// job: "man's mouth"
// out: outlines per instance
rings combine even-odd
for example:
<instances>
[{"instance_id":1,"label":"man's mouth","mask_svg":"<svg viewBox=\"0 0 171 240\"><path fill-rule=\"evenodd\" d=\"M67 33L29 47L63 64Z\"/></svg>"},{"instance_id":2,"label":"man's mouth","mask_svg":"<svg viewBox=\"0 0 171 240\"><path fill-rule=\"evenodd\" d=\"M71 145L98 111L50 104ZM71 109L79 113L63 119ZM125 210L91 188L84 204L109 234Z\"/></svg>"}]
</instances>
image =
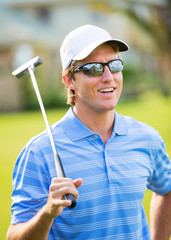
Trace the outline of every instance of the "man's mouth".
<instances>
[{"instance_id":1,"label":"man's mouth","mask_svg":"<svg viewBox=\"0 0 171 240\"><path fill-rule=\"evenodd\" d=\"M116 89L114 88L106 88L98 90L100 93L111 93Z\"/></svg>"}]
</instances>

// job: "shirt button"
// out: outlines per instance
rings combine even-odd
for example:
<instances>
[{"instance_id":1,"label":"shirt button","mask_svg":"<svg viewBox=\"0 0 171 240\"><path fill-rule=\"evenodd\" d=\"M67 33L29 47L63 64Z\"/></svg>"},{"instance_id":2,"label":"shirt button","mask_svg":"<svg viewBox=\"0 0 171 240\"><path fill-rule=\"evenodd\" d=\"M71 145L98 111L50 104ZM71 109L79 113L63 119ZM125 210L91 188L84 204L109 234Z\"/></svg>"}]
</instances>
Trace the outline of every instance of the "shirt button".
<instances>
[{"instance_id":1,"label":"shirt button","mask_svg":"<svg viewBox=\"0 0 171 240\"><path fill-rule=\"evenodd\" d=\"M94 139L98 139L98 135L94 135Z\"/></svg>"}]
</instances>

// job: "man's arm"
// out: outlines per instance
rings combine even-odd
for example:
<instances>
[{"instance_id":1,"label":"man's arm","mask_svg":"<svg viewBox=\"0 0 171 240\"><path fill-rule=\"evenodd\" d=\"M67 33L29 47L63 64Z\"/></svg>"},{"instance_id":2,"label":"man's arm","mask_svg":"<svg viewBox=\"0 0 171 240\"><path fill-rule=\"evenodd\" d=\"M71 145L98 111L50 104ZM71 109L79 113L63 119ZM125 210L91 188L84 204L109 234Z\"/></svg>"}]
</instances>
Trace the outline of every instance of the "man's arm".
<instances>
[{"instance_id":1,"label":"man's arm","mask_svg":"<svg viewBox=\"0 0 171 240\"><path fill-rule=\"evenodd\" d=\"M62 199L64 198L62 197L68 193L71 194L75 196L75 198L78 198L78 191L75 189L78 187L82 184L82 180L77 178L74 182L70 179L64 178L62 179L58 178L54 178L52 181L49 192L49 197L47 202L43 208L31 219L27 222L21 223L15 225L11 225L8 230L7 235L7 240L47 240L50 229L53 222L54 218L59 216L62 212L64 208L71 205L71 201Z\"/></svg>"},{"instance_id":2,"label":"man's arm","mask_svg":"<svg viewBox=\"0 0 171 240\"><path fill-rule=\"evenodd\" d=\"M150 227L152 240L169 240L169 238L171 234L171 191L164 195L159 195L155 193L153 193L152 200L151 199L150 218Z\"/></svg>"},{"instance_id":3,"label":"man's arm","mask_svg":"<svg viewBox=\"0 0 171 240\"><path fill-rule=\"evenodd\" d=\"M35 239L40 240L38 239L46 240L48 237L49 232L53 221L54 220L47 217L42 208L42 210L30 220L28 222L20 223L15 225L11 225L8 230L7 235L7 240L20 240Z\"/></svg>"}]
</instances>

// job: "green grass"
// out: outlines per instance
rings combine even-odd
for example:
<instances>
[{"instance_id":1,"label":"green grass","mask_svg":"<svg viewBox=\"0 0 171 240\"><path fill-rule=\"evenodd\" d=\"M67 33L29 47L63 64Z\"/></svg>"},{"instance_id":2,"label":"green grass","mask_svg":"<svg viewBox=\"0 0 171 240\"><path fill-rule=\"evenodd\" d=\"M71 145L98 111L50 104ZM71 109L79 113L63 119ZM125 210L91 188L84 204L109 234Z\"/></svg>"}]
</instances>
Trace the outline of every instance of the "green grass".
<instances>
[{"instance_id":1,"label":"green grass","mask_svg":"<svg viewBox=\"0 0 171 240\"><path fill-rule=\"evenodd\" d=\"M45 129L45 125L40 110L35 112L16 113L6 114L1 114L0 117L0 186L1 195L0 202L0 211L1 215L0 222L0 239L5 240L6 232L8 227L10 223L10 208L11 202L12 180L12 173L15 161L20 151L31 137L39 133ZM160 133L164 140L167 147L166 149L171 157L171 98L167 99L157 95L148 95L140 100L128 102L122 102L118 105L117 110L120 113L126 115L130 115L137 119L146 123L156 128ZM47 111L47 115L50 123L51 124L61 118L68 109L57 109ZM151 192L147 190L144 201L144 204L148 218L149 218L149 205L151 196Z\"/></svg>"}]
</instances>

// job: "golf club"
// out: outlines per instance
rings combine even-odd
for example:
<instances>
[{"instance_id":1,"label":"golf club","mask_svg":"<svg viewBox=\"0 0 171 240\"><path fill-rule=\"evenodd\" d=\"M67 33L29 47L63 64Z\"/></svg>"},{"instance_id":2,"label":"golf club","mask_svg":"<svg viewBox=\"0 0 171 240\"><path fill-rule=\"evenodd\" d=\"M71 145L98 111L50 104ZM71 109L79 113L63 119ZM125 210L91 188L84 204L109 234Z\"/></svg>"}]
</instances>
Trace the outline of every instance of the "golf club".
<instances>
[{"instance_id":1,"label":"golf club","mask_svg":"<svg viewBox=\"0 0 171 240\"><path fill-rule=\"evenodd\" d=\"M41 109L46 126L50 140L52 148L54 155L55 165L57 173L57 176L61 178L65 178L66 177L62 164L60 157L57 152L54 141L53 137L49 124L45 110L41 96L39 90L35 76L34 71L37 66L43 63L43 62L40 57L38 57L38 56L34 58L21 66L11 73L18 78L22 77L24 75L28 72L30 74L34 89L36 93L39 104ZM72 209L77 205L75 204L77 204L74 196L70 194L66 194L64 197L64 199L71 200L72 204L67 208Z\"/></svg>"}]
</instances>

